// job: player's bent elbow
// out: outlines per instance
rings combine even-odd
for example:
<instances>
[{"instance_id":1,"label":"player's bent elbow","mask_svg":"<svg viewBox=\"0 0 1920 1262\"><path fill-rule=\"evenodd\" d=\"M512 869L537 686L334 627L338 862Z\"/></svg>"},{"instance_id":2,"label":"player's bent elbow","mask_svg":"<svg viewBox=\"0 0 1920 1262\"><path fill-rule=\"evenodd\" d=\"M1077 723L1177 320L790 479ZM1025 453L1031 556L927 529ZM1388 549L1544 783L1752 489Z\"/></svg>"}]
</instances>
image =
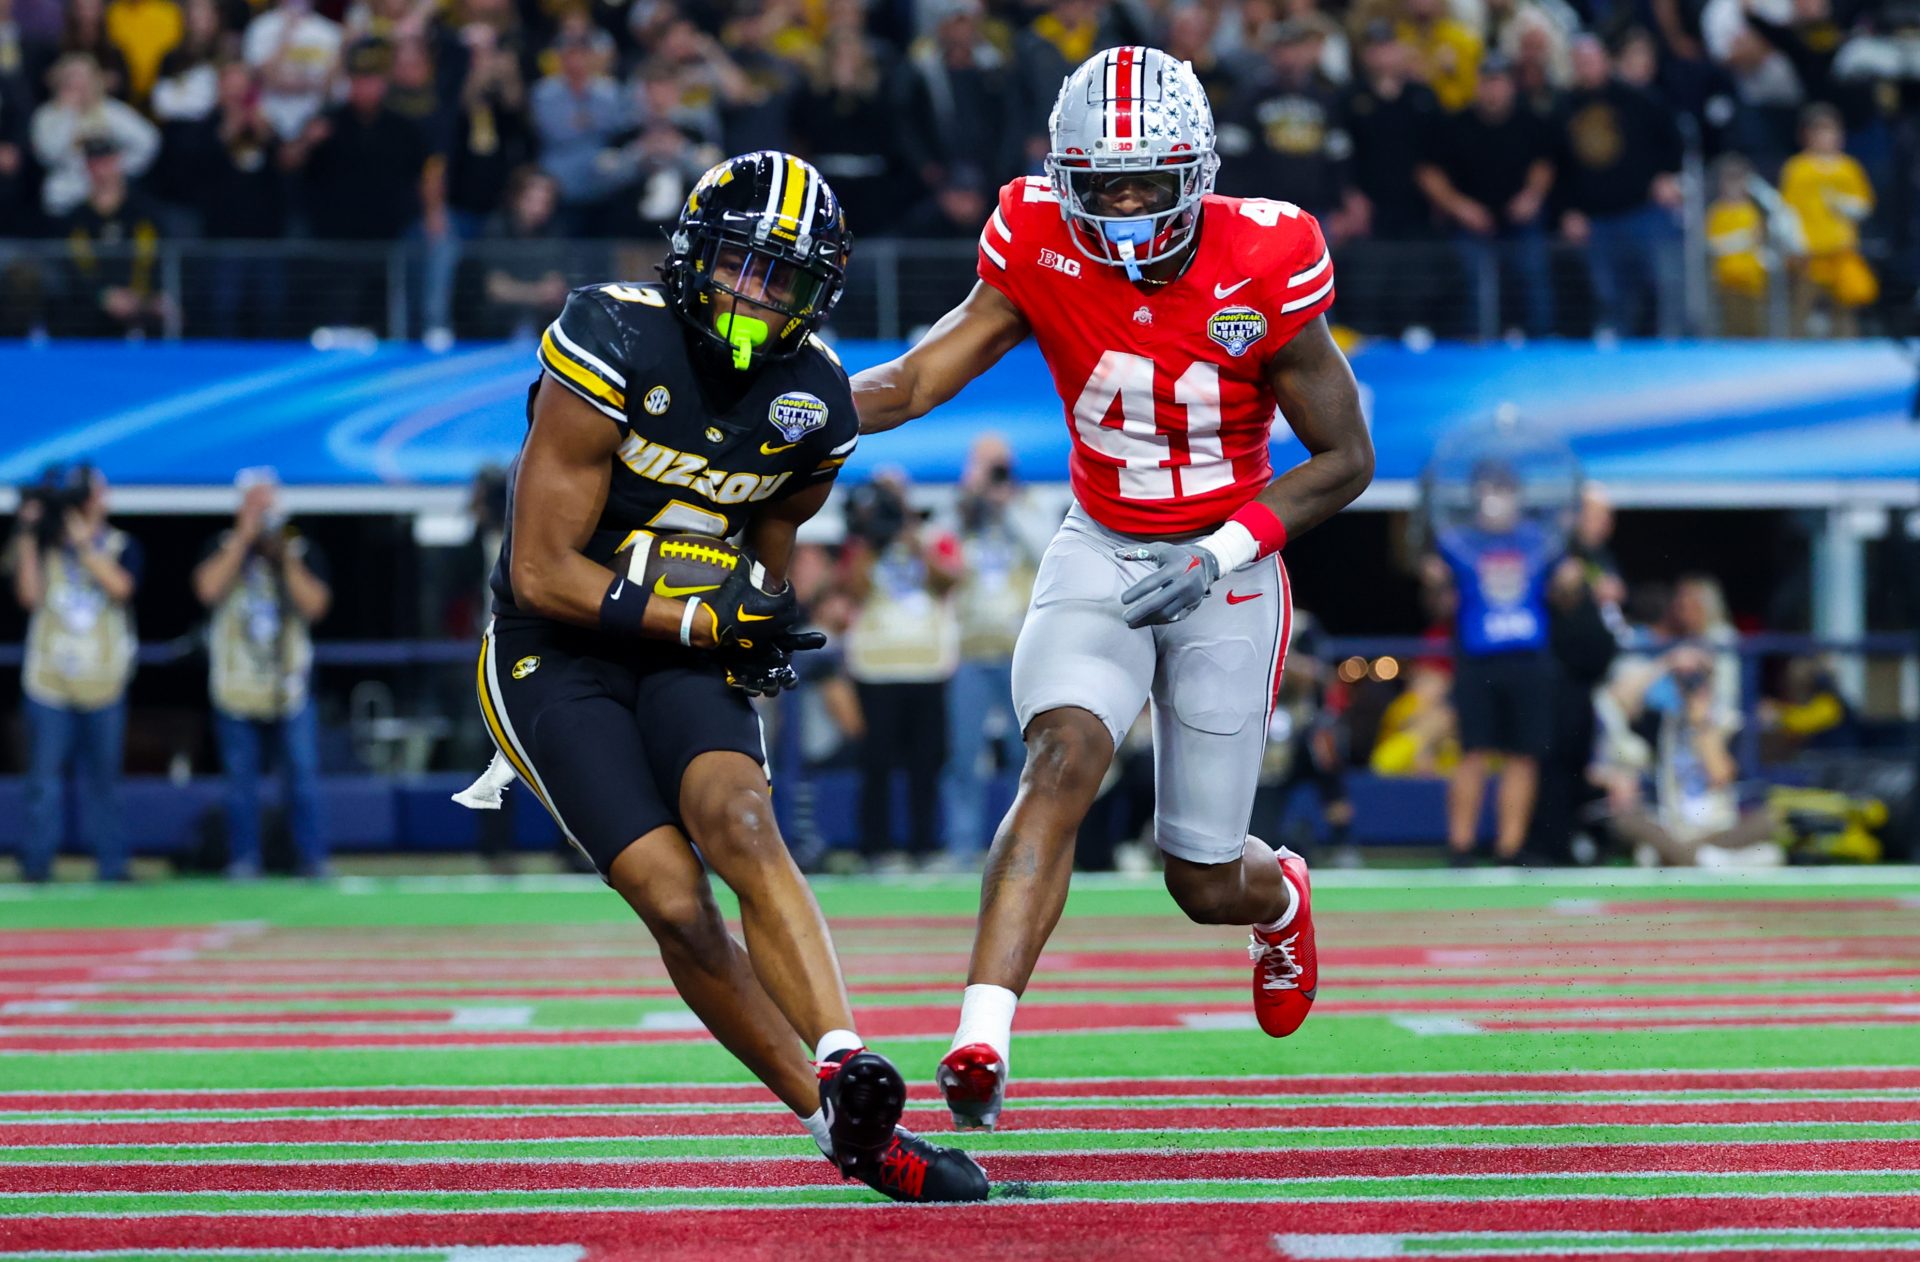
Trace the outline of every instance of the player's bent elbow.
<instances>
[{"instance_id":1,"label":"player's bent elbow","mask_svg":"<svg viewBox=\"0 0 1920 1262\"><path fill-rule=\"evenodd\" d=\"M517 553L512 559L509 576L515 604L533 614L551 614L551 588L545 579L550 568L542 563L538 557Z\"/></svg>"}]
</instances>

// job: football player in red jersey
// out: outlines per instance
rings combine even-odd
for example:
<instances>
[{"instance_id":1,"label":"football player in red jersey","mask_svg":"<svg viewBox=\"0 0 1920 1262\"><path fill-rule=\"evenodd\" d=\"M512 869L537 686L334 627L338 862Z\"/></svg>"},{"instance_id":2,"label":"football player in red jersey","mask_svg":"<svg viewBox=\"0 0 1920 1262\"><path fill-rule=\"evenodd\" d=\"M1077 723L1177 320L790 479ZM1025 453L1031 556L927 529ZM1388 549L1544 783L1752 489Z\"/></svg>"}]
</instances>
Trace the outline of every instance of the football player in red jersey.
<instances>
[{"instance_id":1,"label":"football player in red jersey","mask_svg":"<svg viewBox=\"0 0 1920 1262\"><path fill-rule=\"evenodd\" d=\"M1286 202L1212 195L1218 163L1208 100L1189 66L1154 48L1122 47L1098 53L1066 78L1051 116L1048 176L1009 183L979 240L978 285L908 353L853 378L862 432L886 431L939 406L1031 333L1054 375L1071 434L1074 506L1044 557L1014 661L1014 698L1029 752L1018 796L991 846L960 1027L938 1077L957 1126L992 1127L1003 1105L1013 1011L1067 897L1075 835L1124 732L1150 699L1156 752L1156 834L1170 894L1196 923L1253 925L1253 1000L1262 1029L1278 1038L1302 1023L1318 988L1306 864L1246 834L1272 702L1288 642L1291 603L1280 548L1352 501L1372 479L1373 454L1352 372L1325 325L1334 282L1327 246L1313 217ZM1271 428L1282 413L1310 457L1276 478L1268 458Z\"/></svg>"}]
</instances>

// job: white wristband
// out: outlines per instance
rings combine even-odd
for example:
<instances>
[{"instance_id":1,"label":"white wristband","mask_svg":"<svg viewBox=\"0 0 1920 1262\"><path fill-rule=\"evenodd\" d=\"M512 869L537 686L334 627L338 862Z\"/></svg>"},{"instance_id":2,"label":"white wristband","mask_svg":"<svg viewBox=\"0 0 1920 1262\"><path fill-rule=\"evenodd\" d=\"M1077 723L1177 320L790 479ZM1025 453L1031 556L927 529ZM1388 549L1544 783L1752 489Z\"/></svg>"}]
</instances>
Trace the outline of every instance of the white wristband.
<instances>
[{"instance_id":1,"label":"white wristband","mask_svg":"<svg viewBox=\"0 0 1920 1262\"><path fill-rule=\"evenodd\" d=\"M1212 534L1198 541L1196 546L1203 548L1215 557L1221 575L1225 575L1253 562L1259 555L1259 544L1247 527L1236 521L1230 520Z\"/></svg>"},{"instance_id":2,"label":"white wristband","mask_svg":"<svg viewBox=\"0 0 1920 1262\"><path fill-rule=\"evenodd\" d=\"M687 598L680 628L680 642L687 647L693 647L691 643L691 634L696 611L701 607L702 601L697 597Z\"/></svg>"}]
</instances>

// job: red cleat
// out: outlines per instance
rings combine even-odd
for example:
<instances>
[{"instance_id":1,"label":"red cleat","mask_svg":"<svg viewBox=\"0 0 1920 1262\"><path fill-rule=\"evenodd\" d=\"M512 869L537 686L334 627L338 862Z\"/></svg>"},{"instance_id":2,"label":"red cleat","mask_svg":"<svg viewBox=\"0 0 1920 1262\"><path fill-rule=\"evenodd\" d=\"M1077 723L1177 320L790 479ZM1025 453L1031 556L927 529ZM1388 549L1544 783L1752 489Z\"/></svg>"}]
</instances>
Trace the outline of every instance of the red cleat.
<instances>
[{"instance_id":1,"label":"red cleat","mask_svg":"<svg viewBox=\"0 0 1920 1262\"><path fill-rule=\"evenodd\" d=\"M1006 1066L999 1054L987 1043L973 1043L954 1049L943 1059L936 1073L936 1081L946 1100L955 1129L993 1129L1004 1105Z\"/></svg>"},{"instance_id":2,"label":"red cleat","mask_svg":"<svg viewBox=\"0 0 1920 1262\"><path fill-rule=\"evenodd\" d=\"M1285 927L1270 934L1254 928L1249 953L1254 962L1252 988L1254 1011L1263 1031L1274 1038L1289 1036L1305 1021L1317 992L1317 954L1311 912L1309 874L1305 860L1290 850L1281 846L1276 852L1283 876L1294 888L1297 896L1296 913Z\"/></svg>"}]
</instances>

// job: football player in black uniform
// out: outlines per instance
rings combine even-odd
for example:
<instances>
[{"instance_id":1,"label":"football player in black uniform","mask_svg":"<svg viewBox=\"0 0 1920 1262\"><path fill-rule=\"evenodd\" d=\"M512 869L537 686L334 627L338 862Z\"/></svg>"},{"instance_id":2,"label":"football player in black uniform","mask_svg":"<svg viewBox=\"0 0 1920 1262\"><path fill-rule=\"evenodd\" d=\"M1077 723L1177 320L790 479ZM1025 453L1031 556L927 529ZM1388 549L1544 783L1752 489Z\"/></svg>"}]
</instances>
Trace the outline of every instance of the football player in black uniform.
<instances>
[{"instance_id":1,"label":"football player in black uniform","mask_svg":"<svg viewBox=\"0 0 1920 1262\"><path fill-rule=\"evenodd\" d=\"M477 672L481 708L502 756L653 933L677 990L710 1031L792 1109L841 1171L898 1200L977 1200L987 1196L986 1176L970 1158L898 1129L905 1089L894 1066L860 1044L828 925L776 828L760 724L748 694L791 685L790 653L825 641L794 630L799 614L786 575L798 527L820 509L859 429L845 371L814 334L840 293L850 242L839 201L811 165L779 152L757 152L715 166L690 193L657 284L607 284L577 289L539 343L540 376L528 395L529 431L510 476L509 528L491 584L496 604ZM624 550L654 532L738 538L758 566L737 564L715 591L641 583ZM745 945L732 938L712 897L702 860L738 895Z\"/></svg>"}]
</instances>

